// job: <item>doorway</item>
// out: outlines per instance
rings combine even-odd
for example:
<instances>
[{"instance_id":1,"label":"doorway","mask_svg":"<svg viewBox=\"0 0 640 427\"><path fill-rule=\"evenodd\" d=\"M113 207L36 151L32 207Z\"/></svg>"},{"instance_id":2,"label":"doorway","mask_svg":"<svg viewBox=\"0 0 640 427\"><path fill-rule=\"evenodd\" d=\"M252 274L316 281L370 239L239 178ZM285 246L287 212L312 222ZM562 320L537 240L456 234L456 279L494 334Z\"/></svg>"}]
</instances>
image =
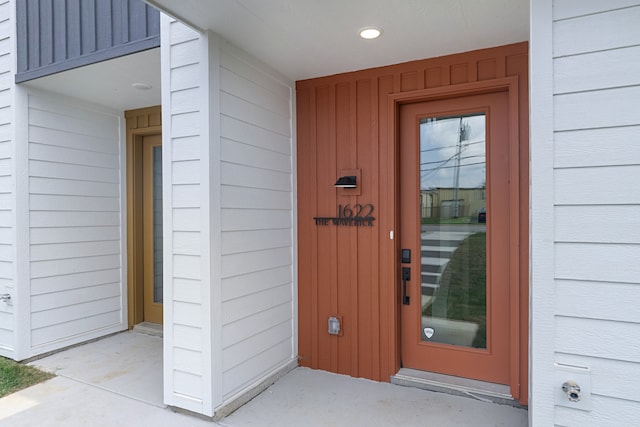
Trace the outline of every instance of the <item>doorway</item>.
<instances>
[{"instance_id":1,"label":"doorway","mask_svg":"<svg viewBox=\"0 0 640 427\"><path fill-rule=\"evenodd\" d=\"M507 90L400 105L400 244L402 248L400 264L401 288L401 359L403 367L501 384L510 384L511 366L511 346L510 279L510 220L519 213L511 211L513 192L510 186L509 96Z\"/></svg>"},{"instance_id":2,"label":"doorway","mask_svg":"<svg viewBox=\"0 0 640 427\"><path fill-rule=\"evenodd\" d=\"M161 110L159 106L129 111L125 112L127 127L127 193L128 305L129 329L141 323L150 324L163 324L163 257L162 184L162 159Z\"/></svg>"}]
</instances>

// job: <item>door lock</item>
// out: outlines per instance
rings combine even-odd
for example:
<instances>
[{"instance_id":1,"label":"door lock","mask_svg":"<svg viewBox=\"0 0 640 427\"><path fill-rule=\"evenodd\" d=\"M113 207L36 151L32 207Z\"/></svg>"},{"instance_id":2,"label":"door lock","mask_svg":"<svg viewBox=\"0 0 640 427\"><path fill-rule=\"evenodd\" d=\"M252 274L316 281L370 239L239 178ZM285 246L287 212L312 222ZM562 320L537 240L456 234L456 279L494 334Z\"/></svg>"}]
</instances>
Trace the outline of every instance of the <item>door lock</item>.
<instances>
[{"instance_id":1,"label":"door lock","mask_svg":"<svg viewBox=\"0 0 640 427\"><path fill-rule=\"evenodd\" d=\"M405 305L409 305L410 303L410 297L407 293L407 283L411 278L411 271L410 267L402 267L402 271L403 293L403 304Z\"/></svg>"},{"instance_id":2,"label":"door lock","mask_svg":"<svg viewBox=\"0 0 640 427\"><path fill-rule=\"evenodd\" d=\"M404 263L411 263L411 250L409 249L402 249L401 252L401 262Z\"/></svg>"}]
</instances>

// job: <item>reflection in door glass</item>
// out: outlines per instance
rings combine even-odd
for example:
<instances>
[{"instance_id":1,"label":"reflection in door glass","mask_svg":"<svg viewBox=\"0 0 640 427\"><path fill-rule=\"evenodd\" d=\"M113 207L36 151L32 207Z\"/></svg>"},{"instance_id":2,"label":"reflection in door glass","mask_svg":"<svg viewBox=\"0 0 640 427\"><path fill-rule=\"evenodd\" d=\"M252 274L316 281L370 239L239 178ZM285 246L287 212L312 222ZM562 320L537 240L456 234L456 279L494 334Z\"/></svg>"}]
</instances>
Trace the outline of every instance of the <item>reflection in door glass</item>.
<instances>
[{"instance_id":1,"label":"reflection in door glass","mask_svg":"<svg viewBox=\"0 0 640 427\"><path fill-rule=\"evenodd\" d=\"M421 337L422 341L486 349L486 224L490 219L486 207L485 114L474 114L454 117L422 119L420 123L420 188L421 232Z\"/></svg>"}]
</instances>

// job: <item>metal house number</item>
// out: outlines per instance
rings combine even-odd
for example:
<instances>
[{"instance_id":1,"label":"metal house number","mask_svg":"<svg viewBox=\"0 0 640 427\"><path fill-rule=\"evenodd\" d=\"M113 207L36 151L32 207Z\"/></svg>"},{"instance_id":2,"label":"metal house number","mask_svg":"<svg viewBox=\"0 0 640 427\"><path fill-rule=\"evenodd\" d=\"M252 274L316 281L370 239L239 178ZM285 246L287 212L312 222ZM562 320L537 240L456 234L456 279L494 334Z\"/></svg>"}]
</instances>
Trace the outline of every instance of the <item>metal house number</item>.
<instances>
[{"instance_id":1,"label":"metal house number","mask_svg":"<svg viewBox=\"0 0 640 427\"><path fill-rule=\"evenodd\" d=\"M348 204L344 205L339 204L337 210L337 217L314 217L315 223L316 225L327 226L332 224L338 226L373 226L373 222L376 218L372 216L374 209L373 204L358 204L352 205Z\"/></svg>"}]
</instances>

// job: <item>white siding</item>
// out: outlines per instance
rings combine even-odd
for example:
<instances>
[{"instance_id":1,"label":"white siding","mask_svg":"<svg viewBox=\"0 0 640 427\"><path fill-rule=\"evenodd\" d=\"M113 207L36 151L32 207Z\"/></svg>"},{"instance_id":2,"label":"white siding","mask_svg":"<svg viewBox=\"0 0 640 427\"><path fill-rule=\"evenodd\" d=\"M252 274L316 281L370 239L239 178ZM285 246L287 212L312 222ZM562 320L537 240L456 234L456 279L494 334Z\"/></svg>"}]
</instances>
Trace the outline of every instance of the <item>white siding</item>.
<instances>
[{"instance_id":1,"label":"white siding","mask_svg":"<svg viewBox=\"0 0 640 427\"><path fill-rule=\"evenodd\" d=\"M640 0L593 1L549 0L535 4L532 10L532 159L532 282L531 415L532 425L636 425L640 408L637 385L640 381L640 271L640 223L637 219L640 208L640 78ZM553 374L554 363L591 368L592 409L588 411L554 404L553 393L558 387Z\"/></svg>"},{"instance_id":2,"label":"white siding","mask_svg":"<svg viewBox=\"0 0 640 427\"><path fill-rule=\"evenodd\" d=\"M165 256L167 290L173 303L165 309L165 402L208 415L247 392L271 375L295 361L294 225L293 116L293 84L211 33L200 34L167 17L163 22L163 104L171 107L163 109L165 128L165 176L170 177L165 192L166 243L171 249Z\"/></svg>"},{"instance_id":3,"label":"white siding","mask_svg":"<svg viewBox=\"0 0 640 427\"><path fill-rule=\"evenodd\" d=\"M221 162L220 166L221 186L222 312L222 342L223 398L227 401L295 357L293 318L294 293L293 288L294 261L293 242L293 201L292 106L293 84L279 77L258 63L224 42L220 58ZM281 223L265 220L279 216L284 219ZM237 221L237 215L256 218Z\"/></svg>"},{"instance_id":4,"label":"white siding","mask_svg":"<svg viewBox=\"0 0 640 427\"><path fill-rule=\"evenodd\" d=\"M206 154L208 142L208 84L204 77L207 72L206 39L182 24L163 15L161 50L162 57L163 137L164 223L164 264L165 302L164 311L164 358L165 362L164 375L165 403L207 415L212 415L211 388L211 346L209 314L210 308L206 298L211 281L207 261L208 230L207 207L209 203Z\"/></svg>"},{"instance_id":5,"label":"white siding","mask_svg":"<svg viewBox=\"0 0 640 427\"><path fill-rule=\"evenodd\" d=\"M121 169L122 121L121 114L59 96L30 89L27 100L28 152L28 233L29 255L28 273L30 288L30 356L35 355L126 328L124 305L121 201L122 197Z\"/></svg>"},{"instance_id":6,"label":"white siding","mask_svg":"<svg viewBox=\"0 0 640 427\"><path fill-rule=\"evenodd\" d=\"M16 302L15 283L15 194L14 190L15 180L14 126L13 119L15 107L14 68L15 57L14 52L14 32L15 22L13 18L15 6L13 1L0 3L0 294L8 293ZM16 345L14 338L14 307L12 303L0 302L0 355L13 358Z\"/></svg>"}]
</instances>

